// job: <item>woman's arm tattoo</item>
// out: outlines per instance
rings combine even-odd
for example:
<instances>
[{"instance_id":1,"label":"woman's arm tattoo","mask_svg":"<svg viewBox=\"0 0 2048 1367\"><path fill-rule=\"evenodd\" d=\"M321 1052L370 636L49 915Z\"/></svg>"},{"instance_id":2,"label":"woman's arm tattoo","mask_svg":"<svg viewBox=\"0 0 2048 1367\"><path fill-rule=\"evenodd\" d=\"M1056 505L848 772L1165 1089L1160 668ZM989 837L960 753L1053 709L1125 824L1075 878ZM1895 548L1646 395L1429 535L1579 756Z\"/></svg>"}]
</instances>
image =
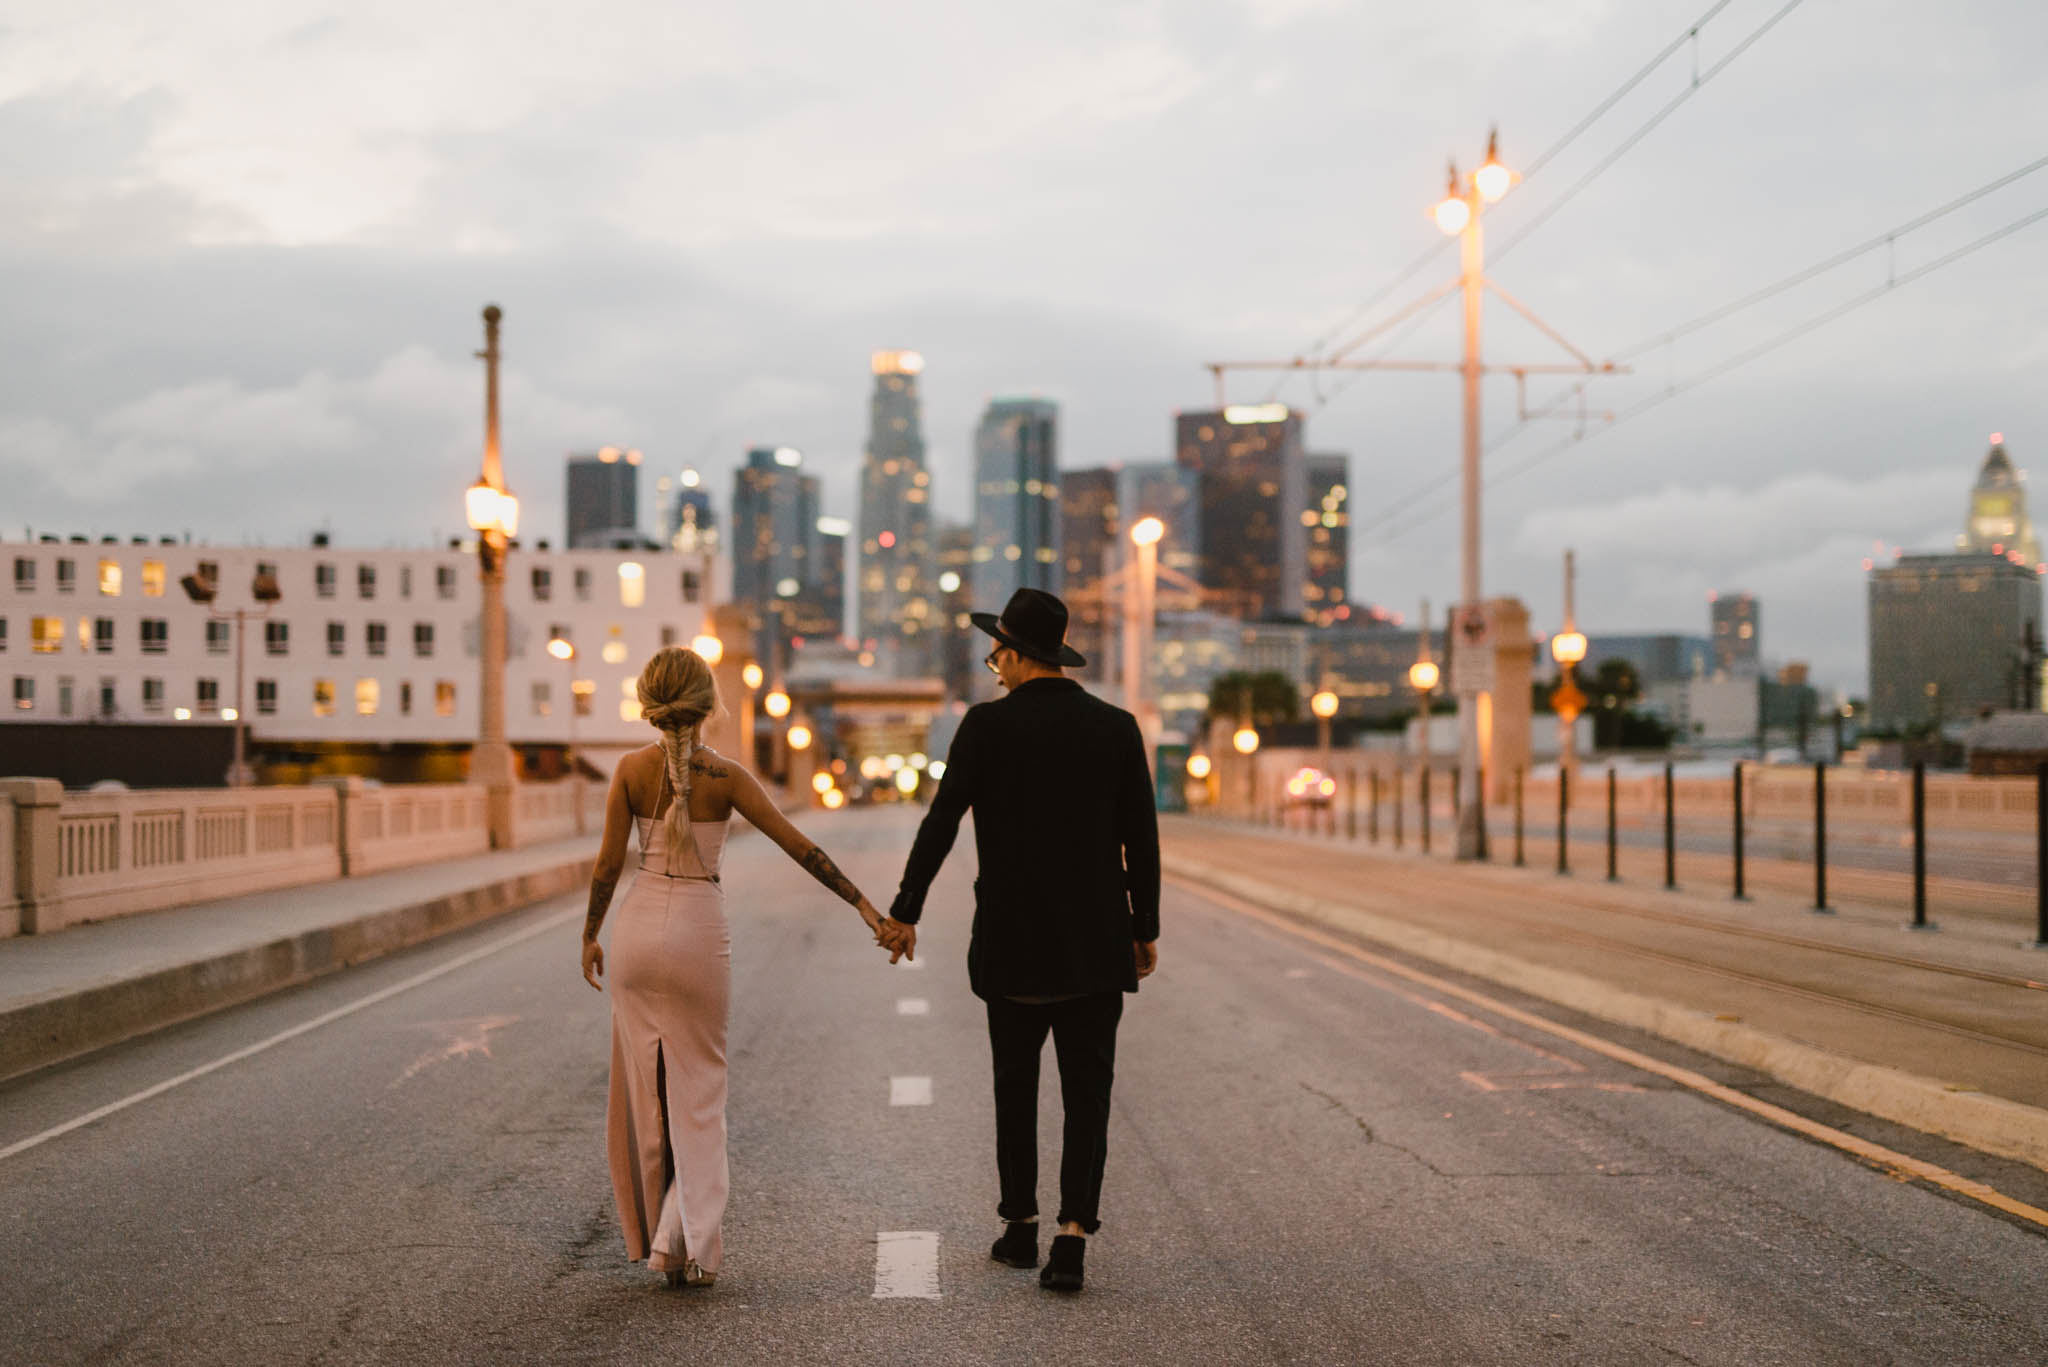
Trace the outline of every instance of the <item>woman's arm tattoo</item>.
<instances>
[{"instance_id":1,"label":"woman's arm tattoo","mask_svg":"<svg viewBox=\"0 0 2048 1367\"><path fill-rule=\"evenodd\" d=\"M583 935L584 940L594 940L606 915L618 878L617 873L609 878L598 875L594 876L591 887L589 905Z\"/></svg>"},{"instance_id":2,"label":"woman's arm tattoo","mask_svg":"<svg viewBox=\"0 0 2048 1367\"><path fill-rule=\"evenodd\" d=\"M862 893L841 871L822 848L814 846L800 860L800 865L816 879L848 903L856 905L862 900Z\"/></svg>"}]
</instances>

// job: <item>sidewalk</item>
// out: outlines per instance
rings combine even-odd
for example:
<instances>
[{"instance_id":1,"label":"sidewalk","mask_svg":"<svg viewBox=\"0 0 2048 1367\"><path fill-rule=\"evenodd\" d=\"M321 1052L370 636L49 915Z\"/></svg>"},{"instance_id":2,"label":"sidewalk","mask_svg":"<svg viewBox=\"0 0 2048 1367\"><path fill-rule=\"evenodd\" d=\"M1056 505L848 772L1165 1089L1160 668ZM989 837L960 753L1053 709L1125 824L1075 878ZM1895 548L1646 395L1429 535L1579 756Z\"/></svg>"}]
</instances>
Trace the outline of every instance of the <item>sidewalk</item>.
<instances>
[{"instance_id":1,"label":"sidewalk","mask_svg":"<svg viewBox=\"0 0 2048 1367\"><path fill-rule=\"evenodd\" d=\"M1456 864L1442 854L1452 833L1439 830L1436 855L1408 850L1211 819L1168 817L1161 822L1166 871L1326 930L1374 941L1738 1063L1860 1110L2048 1169L2048 954L2020 947L2016 920L2004 907L1948 917L1941 933L1910 934L1888 896L1864 905L1843 886L1834 916L1816 916L1775 879L1753 880L1754 902L1734 902L1720 881L1685 886L1687 860L1680 859L1681 890L1663 889L1661 851L1622 851L1622 883L1605 882L1604 850L1561 878L1529 848L1529 867L1514 869L1496 839L1496 864Z\"/></svg>"},{"instance_id":2,"label":"sidewalk","mask_svg":"<svg viewBox=\"0 0 2048 1367\"><path fill-rule=\"evenodd\" d=\"M587 883L598 841L594 836L255 894L0 940L0 1081L192 1017L227 1007L577 889Z\"/></svg>"}]
</instances>

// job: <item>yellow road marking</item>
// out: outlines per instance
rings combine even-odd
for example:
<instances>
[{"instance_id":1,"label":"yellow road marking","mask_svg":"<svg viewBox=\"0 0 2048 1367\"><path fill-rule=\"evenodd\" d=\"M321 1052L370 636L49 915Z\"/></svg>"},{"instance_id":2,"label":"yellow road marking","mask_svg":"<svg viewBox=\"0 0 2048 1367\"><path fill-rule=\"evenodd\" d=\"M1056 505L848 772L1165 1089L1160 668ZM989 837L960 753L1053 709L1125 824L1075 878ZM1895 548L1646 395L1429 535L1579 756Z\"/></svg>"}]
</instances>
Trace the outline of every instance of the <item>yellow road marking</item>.
<instances>
[{"instance_id":1,"label":"yellow road marking","mask_svg":"<svg viewBox=\"0 0 2048 1367\"><path fill-rule=\"evenodd\" d=\"M1912 1177L1965 1196L2048 1230L2048 1212L1942 1167L1858 1137L1754 1097L1682 1067L1520 1009L1479 992L1358 947L1233 895L1169 874L1166 880L1201 898L1277 930L1406 979L1625 1064L1662 1077L1796 1133L1840 1149L1902 1177ZM1330 966L1368 983L1373 980L1340 961L1323 959Z\"/></svg>"}]
</instances>

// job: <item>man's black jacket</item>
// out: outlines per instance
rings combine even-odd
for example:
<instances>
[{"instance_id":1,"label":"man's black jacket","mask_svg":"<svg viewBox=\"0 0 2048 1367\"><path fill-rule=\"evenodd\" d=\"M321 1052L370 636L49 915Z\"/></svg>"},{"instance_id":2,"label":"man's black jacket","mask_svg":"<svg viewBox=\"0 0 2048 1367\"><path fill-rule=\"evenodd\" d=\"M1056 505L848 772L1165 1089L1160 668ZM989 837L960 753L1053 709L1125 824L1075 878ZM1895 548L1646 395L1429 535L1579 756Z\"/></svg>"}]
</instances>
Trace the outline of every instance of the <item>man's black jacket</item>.
<instances>
[{"instance_id":1,"label":"man's black jacket","mask_svg":"<svg viewBox=\"0 0 2048 1367\"><path fill-rule=\"evenodd\" d=\"M961 815L972 807L979 868L969 963L970 985L980 997L1049 996L1138 989L1132 943L1159 937L1160 868L1155 803L1141 733L1132 714L1094 697L1065 676L1028 679L1002 699L968 709L951 745L940 787L918 832L890 916L913 925L919 920L928 888L955 840Z\"/></svg>"}]
</instances>

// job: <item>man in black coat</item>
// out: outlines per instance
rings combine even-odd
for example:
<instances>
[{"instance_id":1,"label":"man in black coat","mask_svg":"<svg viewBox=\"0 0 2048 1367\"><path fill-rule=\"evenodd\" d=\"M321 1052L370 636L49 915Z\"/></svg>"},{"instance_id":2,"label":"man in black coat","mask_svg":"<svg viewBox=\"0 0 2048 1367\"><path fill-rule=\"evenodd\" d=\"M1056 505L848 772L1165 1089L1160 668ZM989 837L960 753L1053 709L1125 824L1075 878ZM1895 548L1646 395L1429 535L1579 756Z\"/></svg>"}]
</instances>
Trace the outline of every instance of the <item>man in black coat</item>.
<instances>
[{"instance_id":1,"label":"man in black coat","mask_svg":"<svg viewBox=\"0 0 2048 1367\"><path fill-rule=\"evenodd\" d=\"M933 879L954 841L961 815L972 807L978 865L968 966L971 987L986 1004L994 1070L1001 1216L1007 1225L991 1256L1018 1268L1037 1266L1037 1102L1040 1060L1047 1033L1054 1038L1064 1109L1060 1226L1040 1282L1059 1291L1082 1288L1086 1235L1097 1231L1117 1030L1124 999L1156 967L1160 873L1155 802L1142 734L1132 715L1085 692L1061 670L1085 662L1064 640L1068 609L1052 594L1024 587L1013 595L1000 617L977 611L971 620L997 642L986 661L1009 695L968 709L955 734L937 794L919 829L890 916L914 928Z\"/></svg>"}]
</instances>

